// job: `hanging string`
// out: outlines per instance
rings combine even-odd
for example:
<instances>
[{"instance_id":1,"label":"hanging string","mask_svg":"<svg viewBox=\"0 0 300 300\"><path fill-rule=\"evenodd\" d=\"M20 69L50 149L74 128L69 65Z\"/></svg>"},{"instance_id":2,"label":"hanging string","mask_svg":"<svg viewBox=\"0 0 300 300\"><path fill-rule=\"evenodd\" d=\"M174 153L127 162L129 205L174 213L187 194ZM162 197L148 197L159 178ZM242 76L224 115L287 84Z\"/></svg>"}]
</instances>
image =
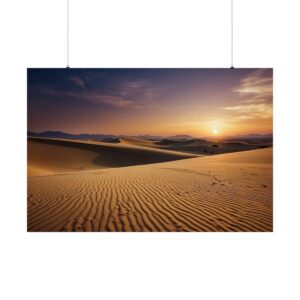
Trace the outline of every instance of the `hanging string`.
<instances>
[{"instance_id":1,"label":"hanging string","mask_svg":"<svg viewBox=\"0 0 300 300\"><path fill-rule=\"evenodd\" d=\"M234 37L233 26L234 25L233 22L233 0L231 0L231 69L234 69L233 58L233 41Z\"/></svg>"},{"instance_id":2,"label":"hanging string","mask_svg":"<svg viewBox=\"0 0 300 300\"><path fill-rule=\"evenodd\" d=\"M69 0L67 0L67 67L65 68L70 68L69 63Z\"/></svg>"},{"instance_id":3,"label":"hanging string","mask_svg":"<svg viewBox=\"0 0 300 300\"><path fill-rule=\"evenodd\" d=\"M233 0L231 0L231 69L234 69L234 63L233 56L234 52L233 48L234 42L234 29L233 12ZM69 0L67 0L67 67L65 68L70 68L69 63L69 31L70 33L69 24Z\"/></svg>"}]
</instances>

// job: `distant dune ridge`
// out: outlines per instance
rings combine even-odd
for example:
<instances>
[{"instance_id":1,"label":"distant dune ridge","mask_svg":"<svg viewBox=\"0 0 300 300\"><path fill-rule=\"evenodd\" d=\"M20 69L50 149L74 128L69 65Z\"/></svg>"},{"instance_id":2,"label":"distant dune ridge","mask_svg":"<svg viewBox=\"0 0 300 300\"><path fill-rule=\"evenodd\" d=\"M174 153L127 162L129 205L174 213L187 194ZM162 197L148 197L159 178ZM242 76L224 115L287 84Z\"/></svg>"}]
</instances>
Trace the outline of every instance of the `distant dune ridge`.
<instances>
[{"instance_id":1,"label":"distant dune ridge","mask_svg":"<svg viewBox=\"0 0 300 300\"><path fill-rule=\"evenodd\" d=\"M28 137L52 138L80 140L93 139L101 140L102 139L130 138L134 138L142 140L151 140L158 141L163 139L176 140L187 140L200 139L189 135L177 135L166 137L159 136L153 135L139 135L134 137L130 136L123 135L105 134L101 133L97 134L90 134L86 133L78 134L73 134L60 131L48 131L38 132L28 131L27 134ZM250 134L246 135L228 136L222 139L229 140L237 140L241 141L242 140L246 141L253 140L259 140L259 141L263 140L267 141L272 142L273 138L273 134ZM211 139L211 137L205 137L201 139Z\"/></svg>"},{"instance_id":2,"label":"distant dune ridge","mask_svg":"<svg viewBox=\"0 0 300 300\"><path fill-rule=\"evenodd\" d=\"M33 137L28 139L28 231L273 231L272 186L272 148L256 149L263 146L271 147L271 144L253 145L232 142L225 145L212 143L206 146L215 151L208 156L202 156L204 143L209 143L200 139L192 141L175 141L175 143L160 143L156 140L143 140L139 138L107 136L100 143L96 137L87 141ZM255 149L250 151L213 155L218 153L216 149L222 149L229 152L243 150ZM196 152L197 147L203 149Z\"/></svg>"}]
</instances>

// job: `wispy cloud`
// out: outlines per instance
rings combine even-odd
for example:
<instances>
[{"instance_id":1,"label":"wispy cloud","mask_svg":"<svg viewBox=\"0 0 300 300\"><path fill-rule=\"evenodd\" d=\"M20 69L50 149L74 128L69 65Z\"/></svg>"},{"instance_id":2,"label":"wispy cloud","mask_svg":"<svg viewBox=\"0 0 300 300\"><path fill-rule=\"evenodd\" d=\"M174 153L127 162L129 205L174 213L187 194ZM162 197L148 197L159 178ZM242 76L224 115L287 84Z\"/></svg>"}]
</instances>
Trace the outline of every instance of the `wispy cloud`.
<instances>
[{"instance_id":1,"label":"wispy cloud","mask_svg":"<svg viewBox=\"0 0 300 300\"><path fill-rule=\"evenodd\" d=\"M140 80L129 81L125 81L123 82L119 91L119 94L126 97L137 99L140 101L149 101L154 100L161 95L162 87L152 83L151 81L147 80L140 79Z\"/></svg>"},{"instance_id":2,"label":"wispy cloud","mask_svg":"<svg viewBox=\"0 0 300 300\"><path fill-rule=\"evenodd\" d=\"M70 77L69 80L78 86L83 89L85 88L85 84L83 80L78 76L72 76L74 77Z\"/></svg>"},{"instance_id":3,"label":"wispy cloud","mask_svg":"<svg viewBox=\"0 0 300 300\"><path fill-rule=\"evenodd\" d=\"M101 103L116 107L123 107L121 108L133 106L132 105L134 104L132 100L124 99L117 97L103 94L99 94L95 92L89 92L78 94L73 92L68 94L68 96L80 98L89 101L93 103Z\"/></svg>"},{"instance_id":4,"label":"wispy cloud","mask_svg":"<svg viewBox=\"0 0 300 300\"><path fill-rule=\"evenodd\" d=\"M271 118L272 116L272 107L270 104L264 103L259 103L257 104L241 104L236 106L232 106L224 107L223 109L232 113L230 114L237 120L245 119L266 118Z\"/></svg>"},{"instance_id":5,"label":"wispy cloud","mask_svg":"<svg viewBox=\"0 0 300 300\"><path fill-rule=\"evenodd\" d=\"M260 69L253 72L247 77L241 80L240 84L235 88L234 87L233 92L237 94L243 101L247 103L268 102L272 102L273 90L273 80L272 76L266 74L266 69Z\"/></svg>"},{"instance_id":6,"label":"wispy cloud","mask_svg":"<svg viewBox=\"0 0 300 300\"><path fill-rule=\"evenodd\" d=\"M146 80L133 80L129 81L124 81L123 83L123 87L127 90L136 90L142 88L140 87L145 87L148 83L148 81Z\"/></svg>"},{"instance_id":7,"label":"wispy cloud","mask_svg":"<svg viewBox=\"0 0 300 300\"><path fill-rule=\"evenodd\" d=\"M257 118L262 119L272 118L273 111L272 107L273 89L273 81L272 76L268 75L265 69L260 69L253 72L248 76L240 81L239 85L233 89L233 93L237 95L238 103L230 106L222 107L222 111L223 110L227 112L227 116L232 118L234 120L240 120L253 119Z\"/></svg>"},{"instance_id":8,"label":"wispy cloud","mask_svg":"<svg viewBox=\"0 0 300 300\"><path fill-rule=\"evenodd\" d=\"M116 107L126 107L133 106L134 102L128 99L123 99L119 97L104 94L96 92L91 92L83 91L79 92L67 91L62 91L55 89L51 87L39 87L34 89L34 92L45 95L48 95L58 97L70 97L75 99L79 99L90 102L95 104L100 103L101 103Z\"/></svg>"}]
</instances>

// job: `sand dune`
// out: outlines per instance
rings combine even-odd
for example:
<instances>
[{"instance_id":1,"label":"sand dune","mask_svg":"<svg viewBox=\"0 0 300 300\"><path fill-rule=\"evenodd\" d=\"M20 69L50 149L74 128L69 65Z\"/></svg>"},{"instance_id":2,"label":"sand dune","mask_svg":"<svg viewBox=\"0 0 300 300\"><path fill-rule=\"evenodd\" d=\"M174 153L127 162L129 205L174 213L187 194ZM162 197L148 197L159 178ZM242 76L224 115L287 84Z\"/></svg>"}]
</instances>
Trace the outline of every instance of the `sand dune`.
<instances>
[{"instance_id":1,"label":"sand dune","mask_svg":"<svg viewBox=\"0 0 300 300\"><path fill-rule=\"evenodd\" d=\"M136 165L141 165L175 160L187 158L196 156L186 153L176 152L168 150L152 149L132 144L116 144L96 142L77 141L57 139L30 138L28 141L28 176L40 176L49 175L57 173L62 173L97 169L121 167Z\"/></svg>"},{"instance_id":2,"label":"sand dune","mask_svg":"<svg viewBox=\"0 0 300 300\"><path fill-rule=\"evenodd\" d=\"M158 145L156 145L154 141L147 140L143 140L134 138L120 138L121 143L127 145L141 146L146 147L155 148L159 148Z\"/></svg>"},{"instance_id":3,"label":"sand dune","mask_svg":"<svg viewBox=\"0 0 300 300\"><path fill-rule=\"evenodd\" d=\"M157 162L152 164L94 170L69 174L34 177L28 179L28 231L272 231L272 148L206 157L199 157L166 162ZM91 157L86 160L87 164L95 153L91 148L84 146L84 151L91 151L93 154L83 154ZM37 141L30 141L32 147L45 147L45 142L37 145ZM56 148L62 146L50 144L58 151L70 151L67 149L61 150ZM41 161L32 161L32 166L38 167ZM69 162L73 168L73 161Z\"/></svg>"},{"instance_id":4,"label":"sand dune","mask_svg":"<svg viewBox=\"0 0 300 300\"><path fill-rule=\"evenodd\" d=\"M272 147L272 143L256 142L258 143L250 143L243 141L221 141L217 142L211 141L207 141L202 139L184 140L178 141L165 139L155 143L155 146L165 150L170 150L188 153L204 155L211 155L242 151L246 151L251 150L268 147Z\"/></svg>"},{"instance_id":5,"label":"sand dune","mask_svg":"<svg viewBox=\"0 0 300 300\"><path fill-rule=\"evenodd\" d=\"M180 140L162 139L164 140L156 141L142 140L134 138L123 138L119 141L124 145L139 146L159 149L180 152L193 154L198 155L212 155L219 154L242 151L246 151L251 150L273 146L271 142L258 141L254 142L240 141L218 141L220 142L207 141L202 139Z\"/></svg>"}]
</instances>

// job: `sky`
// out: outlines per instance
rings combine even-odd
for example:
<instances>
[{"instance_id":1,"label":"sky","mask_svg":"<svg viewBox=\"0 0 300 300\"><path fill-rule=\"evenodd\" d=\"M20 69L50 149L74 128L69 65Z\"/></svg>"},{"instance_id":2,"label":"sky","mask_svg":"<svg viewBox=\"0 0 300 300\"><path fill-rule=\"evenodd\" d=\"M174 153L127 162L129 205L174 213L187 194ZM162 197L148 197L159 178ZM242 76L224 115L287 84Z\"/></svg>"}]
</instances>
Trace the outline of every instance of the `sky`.
<instances>
[{"instance_id":1,"label":"sky","mask_svg":"<svg viewBox=\"0 0 300 300\"><path fill-rule=\"evenodd\" d=\"M261 134L272 133L273 99L273 69L75 69L28 69L28 130L36 132L47 131L62 131L75 134L84 133L97 133L121 135L153 135L166 136L186 134L196 137L241 135L254 133Z\"/></svg>"}]
</instances>

